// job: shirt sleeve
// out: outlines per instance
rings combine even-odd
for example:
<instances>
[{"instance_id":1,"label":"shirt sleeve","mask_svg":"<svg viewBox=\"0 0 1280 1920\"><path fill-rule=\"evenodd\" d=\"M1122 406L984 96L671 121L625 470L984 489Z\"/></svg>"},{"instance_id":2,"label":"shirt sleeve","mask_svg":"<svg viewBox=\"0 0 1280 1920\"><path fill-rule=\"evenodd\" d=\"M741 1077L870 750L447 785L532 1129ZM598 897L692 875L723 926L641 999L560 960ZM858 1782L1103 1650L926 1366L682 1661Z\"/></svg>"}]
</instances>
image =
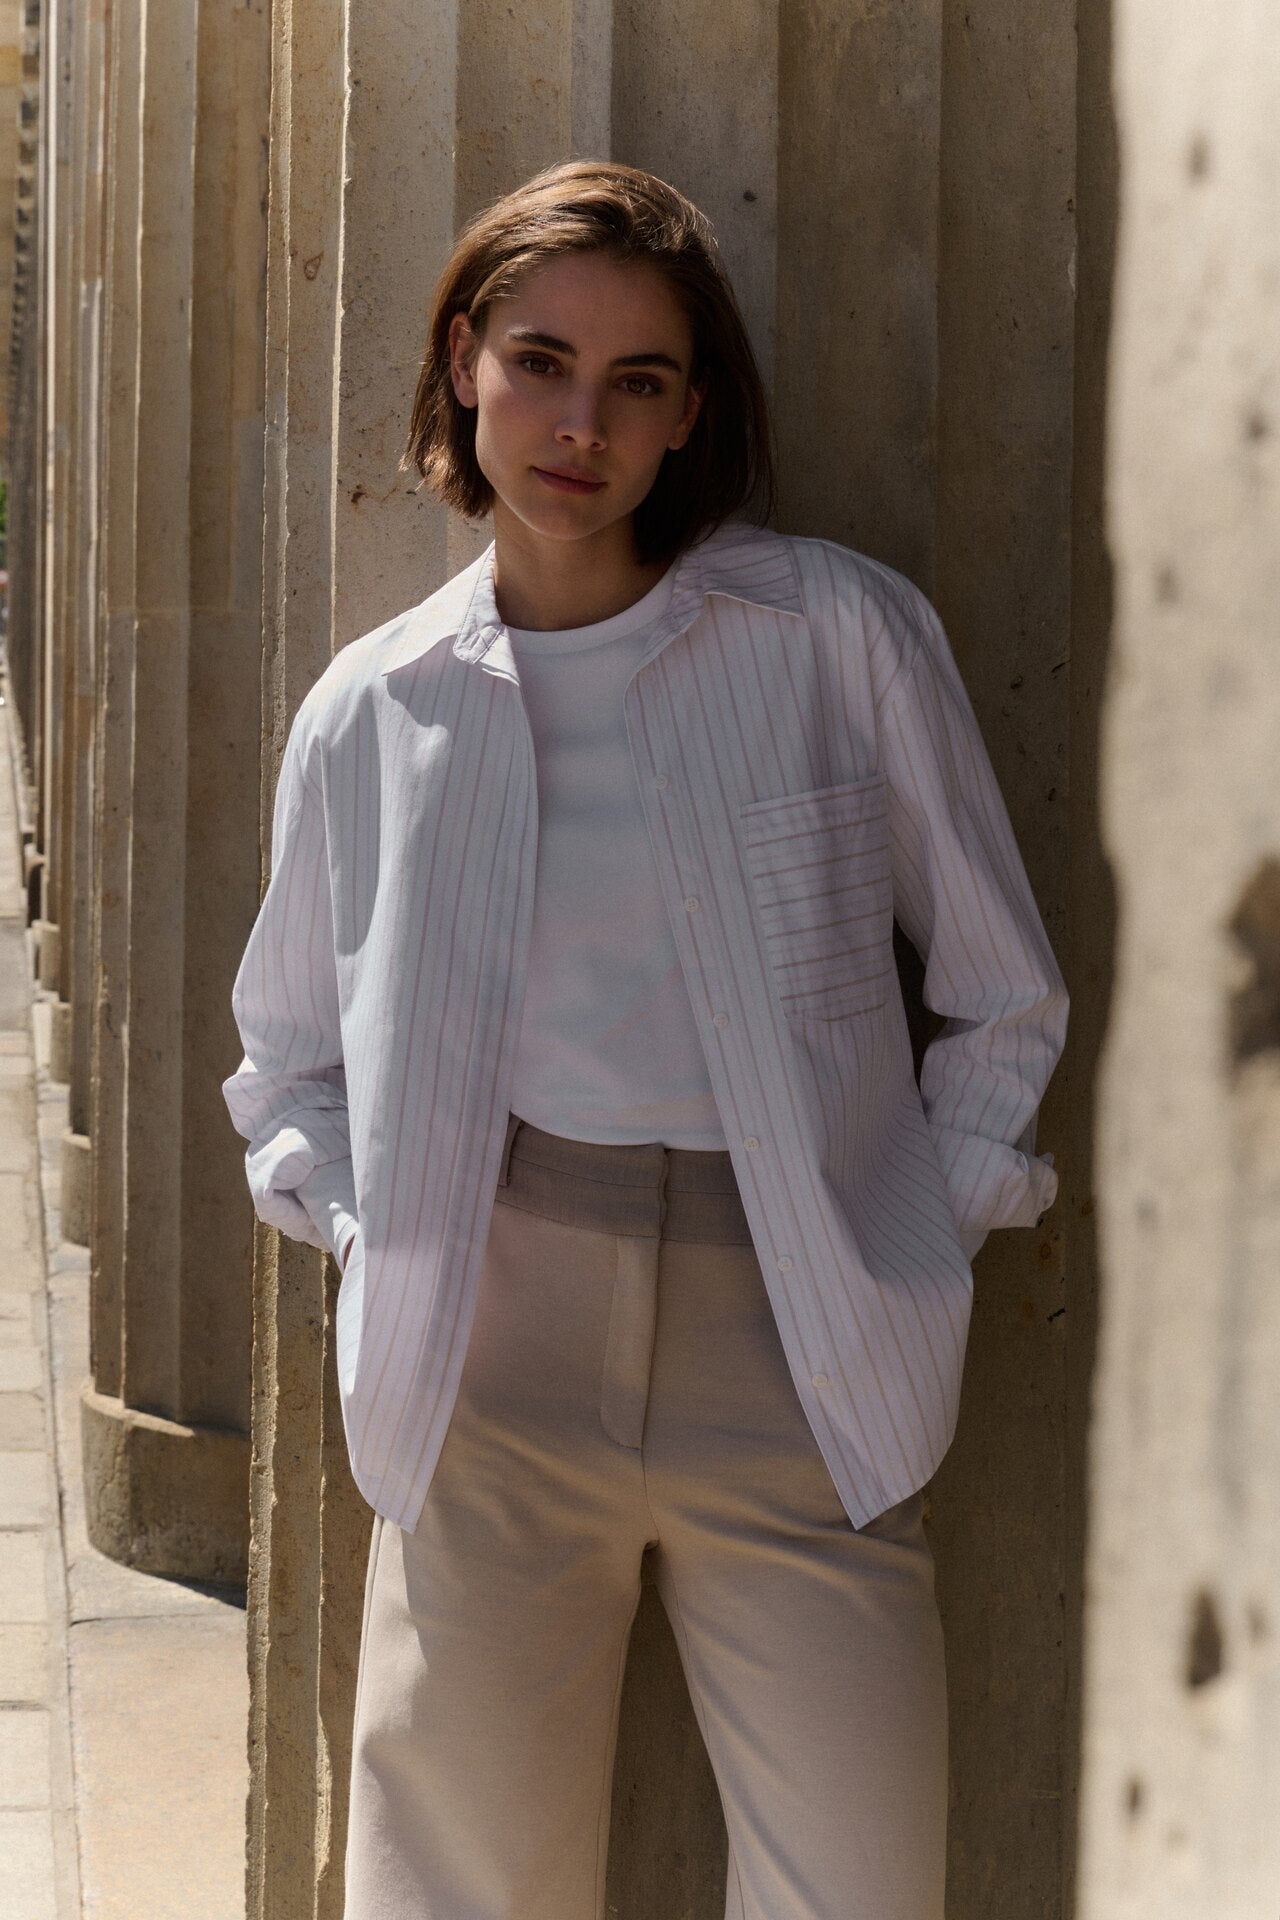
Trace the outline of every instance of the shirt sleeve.
<instances>
[{"instance_id":1,"label":"shirt sleeve","mask_svg":"<svg viewBox=\"0 0 1280 1920\"><path fill-rule=\"evenodd\" d=\"M889 793L895 916L925 964L923 1000L944 1022L924 1053L920 1083L922 1103L966 1251L971 1258L992 1228L1035 1225L1055 1197L1058 1183L1051 1154L1034 1153L1037 1109L1064 1045L1068 999L970 701L938 616L915 590L911 602L889 608L885 618L908 623L914 632L900 635L907 664L894 679L881 716L882 749Z\"/></svg>"},{"instance_id":2,"label":"shirt sleeve","mask_svg":"<svg viewBox=\"0 0 1280 1920\"><path fill-rule=\"evenodd\" d=\"M249 1188L259 1218L296 1239L337 1252L355 1219L356 1210L333 937L332 910L322 796L314 765L305 702L293 721L283 757L273 811L271 877L233 985L232 1006L245 1055L238 1070L222 1083L232 1122L249 1143L245 1158Z\"/></svg>"}]
</instances>

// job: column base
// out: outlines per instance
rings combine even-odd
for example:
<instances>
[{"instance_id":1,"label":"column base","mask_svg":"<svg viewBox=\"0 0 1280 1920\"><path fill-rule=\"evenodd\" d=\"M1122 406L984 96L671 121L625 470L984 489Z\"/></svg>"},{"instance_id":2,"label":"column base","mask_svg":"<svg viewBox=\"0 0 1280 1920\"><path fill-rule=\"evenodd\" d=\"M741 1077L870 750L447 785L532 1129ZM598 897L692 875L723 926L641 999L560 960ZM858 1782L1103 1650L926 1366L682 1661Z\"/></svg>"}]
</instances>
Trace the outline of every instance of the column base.
<instances>
[{"instance_id":1,"label":"column base","mask_svg":"<svg viewBox=\"0 0 1280 1920\"><path fill-rule=\"evenodd\" d=\"M72 1007L69 1001L58 999L51 1006L50 1033L49 1074L51 1080L60 1084L68 1084L71 1076L72 1048Z\"/></svg>"},{"instance_id":2,"label":"column base","mask_svg":"<svg viewBox=\"0 0 1280 1920\"><path fill-rule=\"evenodd\" d=\"M66 1128L61 1135L60 1194L60 1223L62 1239L77 1245L88 1247L90 1232L91 1157L89 1136Z\"/></svg>"},{"instance_id":3,"label":"column base","mask_svg":"<svg viewBox=\"0 0 1280 1920\"><path fill-rule=\"evenodd\" d=\"M38 983L42 989L52 991L58 988L61 966L61 933L58 924L42 919L37 919L32 923L37 936L36 968Z\"/></svg>"},{"instance_id":4,"label":"column base","mask_svg":"<svg viewBox=\"0 0 1280 1920\"><path fill-rule=\"evenodd\" d=\"M30 925L38 927L43 887L44 856L36 850L33 844L29 843L24 848L23 864L24 882L27 899L27 917Z\"/></svg>"},{"instance_id":5,"label":"column base","mask_svg":"<svg viewBox=\"0 0 1280 1920\"><path fill-rule=\"evenodd\" d=\"M191 1427L135 1410L86 1386L81 1395L81 1420L87 1528L91 1543L108 1556L143 1571L166 1576L242 1586L248 1574L250 1436L223 1429Z\"/></svg>"}]
</instances>

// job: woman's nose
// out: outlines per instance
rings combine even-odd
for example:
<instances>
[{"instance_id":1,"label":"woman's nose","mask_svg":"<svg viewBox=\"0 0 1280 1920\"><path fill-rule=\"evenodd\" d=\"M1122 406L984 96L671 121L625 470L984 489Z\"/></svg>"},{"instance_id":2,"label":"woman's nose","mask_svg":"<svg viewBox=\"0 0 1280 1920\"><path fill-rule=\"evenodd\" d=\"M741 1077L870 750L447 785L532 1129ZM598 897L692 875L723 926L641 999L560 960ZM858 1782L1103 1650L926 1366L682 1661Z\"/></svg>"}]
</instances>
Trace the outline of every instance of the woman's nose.
<instances>
[{"instance_id":1,"label":"woman's nose","mask_svg":"<svg viewBox=\"0 0 1280 1920\"><path fill-rule=\"evenodd\" d=\"M605 444L605 432L600 403L594 392L587 388L567 395L557 432L557 438L564 441L601 447Z\"/></svg>"}]
</instances>

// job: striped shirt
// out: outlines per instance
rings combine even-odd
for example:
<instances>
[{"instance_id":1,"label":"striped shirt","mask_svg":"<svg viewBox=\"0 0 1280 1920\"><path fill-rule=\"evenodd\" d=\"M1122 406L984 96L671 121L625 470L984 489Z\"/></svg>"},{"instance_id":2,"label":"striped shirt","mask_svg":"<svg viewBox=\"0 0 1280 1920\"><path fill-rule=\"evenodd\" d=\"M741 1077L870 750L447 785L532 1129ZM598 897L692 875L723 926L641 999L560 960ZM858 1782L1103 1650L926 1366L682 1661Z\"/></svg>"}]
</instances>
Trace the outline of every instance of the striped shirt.
<instances>
[{"instance_id":1,"label":"striped shirt","mask_svg":"<svg viewBox=\"0 0 1280 1920\"><path fill-rule=\"evenodd\" d=\"M953 1437L971 1298L970 1259L990 1228L1034 1225L1057 1191L1051 1156L1033 1153L1037 1107L1064 1044L1067 1000L971 705L936 613L905 578L840 546L732 522L680 556L667 609L625 690L626 728L665 903L749 1223L797 1392L850 1519L859 1526L925 1483ZM504 1140L529 953L538 824L533 745L510 640L495 603L492 547L423 603L341 650L301 703L289 734L275 800L271 879L233 987L244 1061L223 1085L260 1218L300 1239L333 1247L356 1221L338 1307L337 1367L354 1478L374 1509L413 1528L443 1443L463 1366ZM924 1001L942 1018L917 1080L891 941L895 918L924 961Z\"/></svg>"}]
</instances>

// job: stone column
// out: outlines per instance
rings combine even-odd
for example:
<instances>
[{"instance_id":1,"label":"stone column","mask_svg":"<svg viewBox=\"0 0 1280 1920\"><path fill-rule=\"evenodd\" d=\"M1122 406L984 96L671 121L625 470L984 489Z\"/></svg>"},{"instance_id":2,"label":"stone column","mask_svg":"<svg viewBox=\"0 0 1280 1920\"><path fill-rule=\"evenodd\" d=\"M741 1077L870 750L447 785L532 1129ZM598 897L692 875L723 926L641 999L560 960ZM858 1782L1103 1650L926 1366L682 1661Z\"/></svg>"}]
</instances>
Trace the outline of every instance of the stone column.
<instances>
[{"instance_id":1,"label":"stone column","mask_svg":"<svg viewBox=\"0 0 1280 1920\"><path fill-rule=\"evenodd\" d=\"M31 210L19 208L17 188L21 162L16 134L20 107L22 49L21 0L4 0L0 8L0 123L5 129L5 138L0 144L0 218L5 223L0 231L0 341L14 339L14 289L17 260L15 242L19 224L29 223ZM0 382L0 447L8 444L11 428L12 381Z\"/></svg>"},{"instance_id":2,"label":"stone column","mask_svg":"<svg viewBox=\"0 0 1280 1920\"><path fill-rule=\"evenodd\" d=\"M113 0L110 22L104 223L104 269L98 486L98 647L96 656L93 917L93 1014L91 1080L90 1302L91 1362L95 1391L116 1400L122 1389L122 1282L125 1252L125 1042L129 960L128 869L133 723L134 590L136 563L135 489L137 444L139 165L141 58L141 7L137 0Z\"/></svg>"},{"instance_id":3,"label":"stone column","mask_svg":"<svg viewBox=\"0 0 1280 1920\"><path fill-rule=\"evenodd\" d=\"M98 505L99 343L102 270L102 198L105 91L105 0L87 0L76 10L76 37L73 47L76 129L73 157L76 216L71 295L75 333L70 403L71 464L67 524L68 707L65 718L63 803L68 838L61 913L67 1011L55 1015L57 1042L52 1048L51 1074L69 1081L68 1125L61 1139L61 1219L64 1238L87 1245L90 1207L89 1143L92 977L92 790Z\"/></svg>"},{"instance_id":4,"label":"stone column","mask_svg":"<svg viewBox=\"0 0 1280 1920\"><path fill-rule=\"evenodd\" d=\"M1280 588L1280 370L1276 350L1276 290L1280 282L1280 16L1264 3L1220 11L1123 0L1115 8L1115 96L1122 158L1106 470L1116 614L1102 737L1103 824L1120 906L1114 999L1099 1089L1100 1352L1092 1445L1081 1920L1272 1920L1280 1884L1280 1425L1274 1417L1280 1343L1280 687L1276 666Z\"/></svg>"},{"instance_id":5,"label":"stone column","mask_svg":"<svg viewBox=\"0 0 1280 1920\"><path fill-rule=\"evenodd\" d=\"M112 59L119 90L108 355L107 536L102 559L109 653L98 687L104 789L100 811L99 884L117 889L127 870L127 944L105 897L98 917L100 1110L105 1150L95 1209L95 1380L82 1405L90 1534L103 1549L148 1569L235 1581L247 1565L250 1374L250 1224L240 1147L227 1134L220 1085L235 1038L229 988L256 904L263 303L267 22L264 4L145 2L138 24L119 18ZM136 218L137 312L129 304L130 218ZM139 148L122 118L136 112L140 77ZM124 1155L109 1136L123 1113ZM124 1004L123 1049L114 1025Z\"/></svg>"},{"instance_id":6,"label":"stone column","mask_svg":"<svg viewBox=\"0 0 1280 1920\"><path fill-rule=\"evenodd\" d=\"M39 138L43 76L40 55L40 0L23 0L20 96L15 108L18 212L27 214L14 238L15 269L10 370L14 394L9 443L10 529L9 548L10 577L7 664L25 752L22 805L29 918L39 920L41 855L38 844L37 800L41 741L41 577L44 531L42 376L42 163Z\"/></svg>"},{"instance_id":7,"label":"stone column","mask_svg":"<svg viewBox=\"0 0 1280 1920\"><path fill-rule=\"evenodd\" d=\"M74 211L71 189L73 0L49 0L46 16L47 38L44 156L46 220L44 254L44 389L42 413L46 498L42 571L42 681L44 693L41 730L39 833L43 856L41 914L38 926L38 966L41 985L55 990L66 1007L61 916L63 840L66 826L63 810L63 755L67 526L69 473L68 410L72 331L68 304ZM65 1029L66 1014L55 1008L55 1027Z\"/></svg>"},{"instance_id":8,"label":"stone column","mask_svg":"<svg viewBox=\"0 0 1280 1920\"><path fill-rule=\"evenodd\" d=\"M267 877L275 780L292 713L332 653L333 376L340 221L343 0L275 0L272 17L265 421L261 831L264 885ZM340 1860L326 1806L336 1770L321 1731L321 1573L317 1542L332 1546L333 1527L323 1528L324 1329L337 1289L332 1264L314 1251L258 1225L254 1253L253 1443L249 1617L251 1787L248 1810L247 1912L251 1920L300 1920L317 1912L317 1880Z\"/></svg>"}]
</instances>

